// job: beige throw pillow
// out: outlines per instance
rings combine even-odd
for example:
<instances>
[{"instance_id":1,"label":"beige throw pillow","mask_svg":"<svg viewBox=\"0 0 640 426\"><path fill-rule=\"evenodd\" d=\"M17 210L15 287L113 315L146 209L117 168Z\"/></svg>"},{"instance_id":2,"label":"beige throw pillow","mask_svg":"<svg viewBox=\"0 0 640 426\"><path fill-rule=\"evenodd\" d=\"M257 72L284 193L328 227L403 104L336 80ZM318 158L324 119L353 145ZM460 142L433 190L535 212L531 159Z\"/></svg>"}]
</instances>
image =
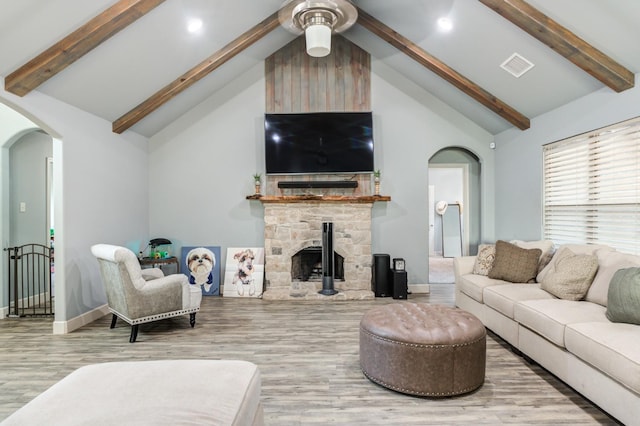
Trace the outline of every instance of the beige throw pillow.
<instances>
[{"instance_id":1,"label":"beige throw pillow","mask_svg":"<svg viewBox=\"0 0 640 426\"><path fill-rule=\"evenodd\" d=\"M498 279L515 283L523 283L534 282L537 272L539 259L542 253L541 249L525 249L501 240L496 241L496 250L494 264L488 275L489 278Z\"/></svg>"},{"instance_id":2,"label":"beige throw pillow","mask_svg":"<svg viewBox=\"0 0 640 426\"><path fill-rule=\"evenodd\" d=\"M491 244L480 244L473 269L473 274L487 276L490 270L492 269L495 257L495 245Z\"/></svg>"},{"instance_id":3,"label":"beige throw pillow","mask_svg":"<svg viewBox=\"0 0 640 426\"><path fill-rule=\"evenodd\" d=\"M596 255L580 254L576 254L567 248L562 248L554 257L550 265L551 266L541 283L541 288L555 296L562 299L575 301L582 300L587 293L596 273L598 269L598 259Z\"/></svg>"},{"instance_id":4,"label":"beige throw pillow","mask_svg":"<svg viewBox=\"0 0 640 426\"><path fill-rule=\"evenodd\" d=\"M569 249L575 254L583 254L596 255L600 258L605 257L607 252L614 252L615 250L609 246L592 244L566 244L559 247L556 253L560 252L563 249ZM551 268L551 262L541 271L540 271L537 277L537 282L542 283L546 274Z\"/></svg>"}]
</instances>

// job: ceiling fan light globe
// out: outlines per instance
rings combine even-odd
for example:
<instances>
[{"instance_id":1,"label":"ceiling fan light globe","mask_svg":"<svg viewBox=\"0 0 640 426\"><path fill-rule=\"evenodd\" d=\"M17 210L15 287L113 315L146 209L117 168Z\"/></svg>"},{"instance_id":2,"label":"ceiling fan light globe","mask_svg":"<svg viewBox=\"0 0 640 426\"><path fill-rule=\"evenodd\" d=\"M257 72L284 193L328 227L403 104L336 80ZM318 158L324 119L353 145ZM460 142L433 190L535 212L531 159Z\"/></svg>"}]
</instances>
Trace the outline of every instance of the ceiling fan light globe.
<instances>
[{"instance_id":1,"label":"ceiling fan light globe","mask_svg":"<svg viewBox=\"0 0 640 426\"><path fill-rule=\"evenodd\" d=\"M307 54L313 57L324 57L329 55L331 47L331 35L332 31L329 26L320 24L308 26L305 30L306 48Z\"/></svg>"}]
</instances>

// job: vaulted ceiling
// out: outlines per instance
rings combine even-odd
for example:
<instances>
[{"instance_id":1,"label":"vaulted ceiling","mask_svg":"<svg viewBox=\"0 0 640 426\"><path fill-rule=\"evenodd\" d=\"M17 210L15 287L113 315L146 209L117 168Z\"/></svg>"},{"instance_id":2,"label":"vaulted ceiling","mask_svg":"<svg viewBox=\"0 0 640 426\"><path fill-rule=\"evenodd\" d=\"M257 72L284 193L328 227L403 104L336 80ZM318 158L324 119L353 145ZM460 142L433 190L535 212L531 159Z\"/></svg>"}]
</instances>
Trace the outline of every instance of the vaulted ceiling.
<instances>
[{"instance_id":1,"label":"vaulted ceiling","mask_svg":"<svg viewBox=\"0 0 640 426\"><path fill-rule=\"evenodd\" d=\"M113 122L114 131L131 130L150 137L296 37L277 24L277 11L283 4L282 0L49 0L0 0L0 76L5 78L5 90L26 97L33 89ZM393 69L495 135L511 127L528 128L530 119L597 90L623 92L634 86L634 74L640 72L640 50L636 46L640 36L640 2L634 0L468 0L354 0L361 17L343 36L369 52L382 69ZM499 66L516 52L536 65L518 79ZM203 20L202 30L192 34L185 28L190 17ZM439 17L447 17L454 23L451 32L440 31L436 23Z\"/></svg>"}]
</instances>

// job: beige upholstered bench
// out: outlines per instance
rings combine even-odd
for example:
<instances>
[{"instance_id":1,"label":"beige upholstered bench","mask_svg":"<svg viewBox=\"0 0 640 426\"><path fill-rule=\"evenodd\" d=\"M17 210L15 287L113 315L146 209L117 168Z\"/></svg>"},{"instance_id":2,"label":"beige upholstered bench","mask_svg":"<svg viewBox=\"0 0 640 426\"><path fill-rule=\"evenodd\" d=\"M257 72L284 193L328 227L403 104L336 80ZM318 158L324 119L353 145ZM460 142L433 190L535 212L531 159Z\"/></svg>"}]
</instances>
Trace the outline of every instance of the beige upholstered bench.
<instances>
[{"instance_id":1,"label":"beige upholstered bench","mask_svg":"<svg viewBox=\"0 0 640 426\"><path fill-rule=\"evenodd\" d=\"M360 325L360 362L363 373L371 380L381 385L399 392L422 396L453 396L473 391L483 384L485 376L486 350L486 330L480 320L466 311L441 305L432 305L421 303L402 302L390 304L372 309L363 315Z\"/></svg>"},{"instance_id":2,"label":"beige upholstered bench","mask_svg":"<svg viewBox=\"0 0 640 426\"><path fill-rule=\"evenodd\" d=\"M176 425L187 424L210 425L263 425L263 414L260 399L261 380L257 365L244 361L218 360L162 360L158 361L118 362L89 365L78 369L48 389L2 422L2 426L17 425L94 425Z\"/></svg>"}]
</instances>

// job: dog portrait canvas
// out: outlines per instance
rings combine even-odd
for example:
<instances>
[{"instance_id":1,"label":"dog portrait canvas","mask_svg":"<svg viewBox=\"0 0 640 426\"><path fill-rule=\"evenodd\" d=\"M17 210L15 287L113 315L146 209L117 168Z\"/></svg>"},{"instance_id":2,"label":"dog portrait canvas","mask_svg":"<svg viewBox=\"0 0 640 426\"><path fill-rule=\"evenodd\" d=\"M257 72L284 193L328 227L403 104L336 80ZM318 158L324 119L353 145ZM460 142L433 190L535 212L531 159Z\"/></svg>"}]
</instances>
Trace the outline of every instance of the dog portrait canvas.
<instances>
[{"instance_id":1,"label":"dog portrait canvas","mask_svg":"<svg viewBox=\"0 0 640 426\"><path fill-rule=\"evenodd\" d=\"M258 298L262 297L264 277L264 248L245 248L247 247L233 248L229 247L227 250L223 291L223 297L249 297Z\"/></svg>"},{"instance_id":2,"label":"dog portrait canvas","mask_svg":"<svg viewBox=\"0 0 640 426\"><path fill-rule=\"evenodd\" d=\"M188 277L190 285L197 285L201 287L203 296L219 296L220 292L221 248L218 246L187 246L182 248L181 265L181 270Z\"/></svg>"}]
</instances>

